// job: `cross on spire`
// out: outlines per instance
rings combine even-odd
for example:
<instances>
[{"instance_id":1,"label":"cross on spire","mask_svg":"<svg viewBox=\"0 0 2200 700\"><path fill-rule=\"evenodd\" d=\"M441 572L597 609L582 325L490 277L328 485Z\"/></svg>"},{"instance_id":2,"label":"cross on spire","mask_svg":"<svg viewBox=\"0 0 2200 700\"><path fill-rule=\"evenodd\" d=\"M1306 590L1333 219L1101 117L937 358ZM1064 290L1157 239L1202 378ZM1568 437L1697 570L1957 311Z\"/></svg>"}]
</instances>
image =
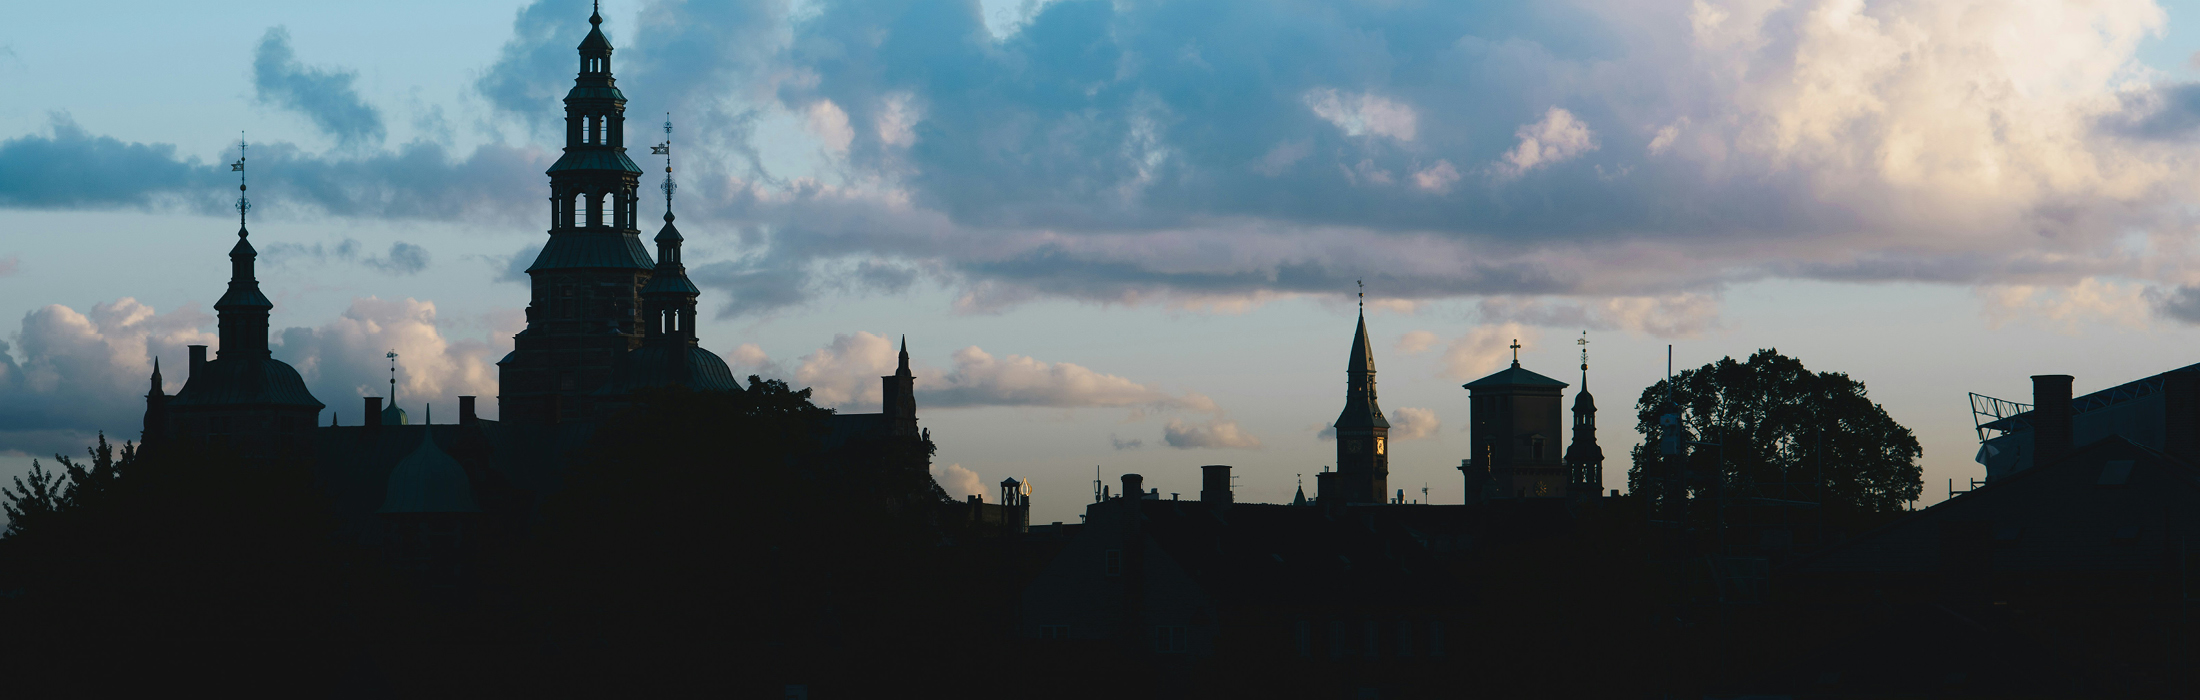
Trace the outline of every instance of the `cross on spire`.
<instances>
[{"instance_id":1,"label":"cross on spire","mask_svg":"<svg viewBox=\"0 0 2200 700\"><path fill-rule=\"evenodd\" d=\"M1513 353L1513 366L1518 367L1519 365L1519 351L1522 347L1517 338L1515 338L1510 346Z\"/></svg>"},{"instance_id":2,"label":"cross on spire","mask_svg":"<svg viewBox=\"0 0 2200 700\"><path fill-rule=\"evenodd\" d=\"M248 145L244 137L244 132L240 131L240 158L232 164L232 170L240 174L240 197L235 207L240 213L240 237L245 237L246 214L251 207L245 193L247 188L245 175L246 153Z\"/></svg>"}]
</instances>

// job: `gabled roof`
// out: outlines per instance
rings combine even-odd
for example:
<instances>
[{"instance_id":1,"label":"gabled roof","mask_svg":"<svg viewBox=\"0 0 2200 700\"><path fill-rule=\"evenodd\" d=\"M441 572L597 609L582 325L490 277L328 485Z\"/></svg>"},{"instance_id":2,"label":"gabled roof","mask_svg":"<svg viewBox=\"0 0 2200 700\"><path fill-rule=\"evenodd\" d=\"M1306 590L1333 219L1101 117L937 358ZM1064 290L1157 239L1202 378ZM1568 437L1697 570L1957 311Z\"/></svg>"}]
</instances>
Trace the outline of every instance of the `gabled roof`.
<instances>
[{"instance_id":1,"label":"gabled roof","mask_svg":"<svg viewBox=\"0 0 2200 700\"><path fill-rule=\"evenodd\" d=\"M398 462L389 474L383 504L376 512L383 514L473 513L481 512L473 497L470 479L459 462L438 447L430 426L422 434L413 452Z\"/></svg>"},{"instance_id":2,"label":"gabled roof","mask_svg":"<svg viewBox=\"0 0 2200 700\"><path fill-rule=\"evenodd\" d=\"M1464 388L1471 389L1506 387L1544 387L1565 388L1568 384L1522 368L1516 361L1511 367L1462 385Z\"/></svg>"}]
</instances>

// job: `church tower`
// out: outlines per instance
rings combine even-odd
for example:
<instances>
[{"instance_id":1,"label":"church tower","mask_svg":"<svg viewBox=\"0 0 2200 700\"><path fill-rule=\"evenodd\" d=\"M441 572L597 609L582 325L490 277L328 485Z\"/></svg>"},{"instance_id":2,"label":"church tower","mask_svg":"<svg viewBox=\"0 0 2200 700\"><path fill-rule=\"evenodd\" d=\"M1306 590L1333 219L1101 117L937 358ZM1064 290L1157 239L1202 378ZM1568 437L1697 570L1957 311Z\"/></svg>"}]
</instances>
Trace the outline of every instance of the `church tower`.
<instances>
[{"instance_id":1,"label":"church tower","mask_svg":"<svg viewBox=\"0 0 2200 700\"><path fill-rule=\"evenodd\" d=\"M1603 494L1602 462L1604 457L1595 435L1595 419L1596 409L1593 397L1588 390L1586 377L1588 341L1584 330L1583 337L1576 342L1581 346L1581 384L1572 408L1573 419L1572 440L1565 454L1565 461L1569 470L1569 496L1576 498L1595 498Z\"/></svg>"},{"instance_id":2,"label":"church tower","mask_svg":"<svg viewBox=\"0 0 2200 700\"><path fill-rule=\"evenodd\" d=\"M615 84L611 67L613 48L600 29L601 14L590 15L591 30L578 48L579 70L574 86L564 100L567 116L566 143L563 156L547 171L551 184L549 240L528 270L532 289L526 328L515 336L515 350L500 362L500 412L504 420L541 424L593 417L594 397L610 383L623 354L640 345L644 336L639 295L655 267L638 236L639 168L625 153L623 122L626 100Z\"/></svg>"},{"instance_id":3,"label":"church tower","mask_svg":"<svg viewBox=\"0 0 2200 700\"><path fill-rule=\"evenodd\" d=\"M1388 433L1390 426L1379 407L1376 385L1376 373L1363 310L1359 318L1348 361L1345 406L1334 424L1336 434L1337 460L1334 476L1317 479L1317 499L1326 502L1340 501L1344 503L1384 503L1388 494ZM1334 494L1328 492L1333 487L1339 491Z\"/></svg>"},{"instance_id":4,"label":"church tower","mask_svg":"<svg viewBox=\"0 0 2200 700\"><path fill-rule=\"evenodd\" d=\"M1462 386L1470 392L1470 443L1473 455L1459 467L1465 474L1470 501L1477 498L1558 498L1566 495L1570 480L1558 446L1564 424L1561 419L1562 393L1567 384L1522 368L1517 357L1520 345L1516 339L1510 347L1515 353L1511 367Z\"/></svg>"},{"instance_id":5,"label":"church tower","mask_svg":"<svg viewBox=\"0 0 2200 700\"><path fill-rule=\"evenodd\" d=\"M915 436L917 432L916 406L913 394L913 375L910 368L906 339L904 335L898 357L898 367L895 374L882 377L882 413L887 417L891 434L902 436Z\"/></svg>"}]
</instances>

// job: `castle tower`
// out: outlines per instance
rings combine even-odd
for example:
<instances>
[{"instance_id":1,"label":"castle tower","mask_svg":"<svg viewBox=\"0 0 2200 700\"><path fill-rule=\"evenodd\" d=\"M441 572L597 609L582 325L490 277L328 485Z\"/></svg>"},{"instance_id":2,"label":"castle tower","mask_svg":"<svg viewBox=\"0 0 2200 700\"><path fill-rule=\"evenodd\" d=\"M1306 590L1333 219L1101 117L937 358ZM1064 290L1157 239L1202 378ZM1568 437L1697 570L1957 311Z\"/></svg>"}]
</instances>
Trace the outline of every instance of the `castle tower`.
<instances>
[{"instance_id":1,"label":"castle tower","mask_svg":"<svg viewBox=\"0 0 2200 700\"><path fill-rule=\"evenodd\" d=\"M638 236L638 183L642 171L625 153L623 123L626 100L615 84L611 68L612 46L600 30L601 14L590 15L591 30L578 48L580 70L565 102L567 116L565 154L547 171L551 183L549 240L528 270L532 291L525 329L515 336L515 350L500 362L500 413L504 420L544 423L592 417L594 397L609 384L623 355L640 344L644 336L639 295L655 267Z\"/></svg>"},{"instance_id":2,"label":"castle tower","mask_svg":"<svg viewBox=\"0 0 2200 700\"><path fill-rule=\"evenodd\" d=\"M1518 360L1519 341L1511 345L1515 355L1510 367L1462 386L1470 392L1470 444L1474 454L1459 467L1465 474L1470 498L1564 497L1570 480L1558 446L1563 424L1560 418L1564 383L1522 368Z\"/></svg>"},{"instance_id":3,"label":"castle tower","mask_svg":"<svg viewBox=\"0 0 2200 700\"><path fill-rule=\"evenodd\" d=\"M1588 342L1585 331L1577 343L1582 346L1581 357L1581 384L1572 408L1573 420L1572 440L1566 451L1565 461L1569 471L1569 496L1580 498L1595 498L1603 494L1602 462L1604 457L1595 435L1595 419L1596 409L1593 397L1587 388L1586 372L1587 366L1586 346Z\"/></svg>"},{"instance_id":4,"label":"castle tower","mask_svg":"<svg viewBox=\"0 0 2200 700\"><path fill-rule=\"evenodd\" d=\"M1345 406L1334 424L1337 446L1336 476L1317 479L1317 499L1325 502L1340 501L1344 503L1383 503L1388 495L1388 432L1390 427L1379 406L1377 394L1375 369L1363 311L1360 315L1348 361ZM1331 487L1338 489L1337 494L1327 493Z\"/></svg>"},{"instance_id":5,"label":"castle tower","mask_svg":"<svg viewBox=\"0 0 2200 700\"><path fill-rule=\"evenodd\" d=\"M666 176L661 188L666 197L664 224L654 239L657 246L657 262L646 286L640 291L644 335L641 347L623 358L615 381L605 387L599 398L608 407L624 400L625 396L639 389L676 385L699 391L742 391L723 359L700 347L695 327L697 304L700 292L685 273L682 251L684 238L675 225L671 199L676 188L672 178L670 151L671 122L666 123L667 142L652 147L652 152L666 156Z\"/></svg>"},{"instance_id":6,"label":"castle tower","mask_svg":"<svg viewBox=\"0 0 2200 700\"><path fill-rule=\"evenodd\" d=\"M273 305L259 289L255 275L256 251L250 243L245 218L250 206L240 174L238 243L231 249L232 275L226 292L216 303L220 342L217 359L195 364L183 388L164 402L173 433L202 442L216 444L249 461L310 459L309 433L323 404L313 397L294 368L272 358L268 339L269 317ZM241 155L232 170L243 174L246 161ZM148 397L148 414L153 413L153 397Z\"/></svg>"},{"instance_id":7,"label":"castle tower","mask_svg":"<svg viewBox=\"0 0 2200 700\"><path fill-rule=\"evenodd\" d=\"M915 436L917 432L916 406L913 394L913 375L910 369L906 339L903 335L896 374L882 377L882 412L889 421L891 434L905 436Z\"/></svg>"}]
</instances>

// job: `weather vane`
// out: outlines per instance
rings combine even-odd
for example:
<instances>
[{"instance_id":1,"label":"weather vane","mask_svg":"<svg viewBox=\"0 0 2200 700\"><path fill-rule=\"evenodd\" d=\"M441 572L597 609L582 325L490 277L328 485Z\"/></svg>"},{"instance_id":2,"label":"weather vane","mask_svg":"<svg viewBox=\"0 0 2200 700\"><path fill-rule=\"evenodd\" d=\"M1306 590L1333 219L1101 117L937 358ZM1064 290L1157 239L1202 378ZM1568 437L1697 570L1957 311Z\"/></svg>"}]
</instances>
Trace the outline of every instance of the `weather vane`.
<instances>
[{"instance_id":1,"label":"weather vane","mask_svg":"<svg viewBox=\"0 0 2200 700\"><path fill-rule=\"evenodd\" d=\"M244 226L246 222L246 214L251 207L245 193L247 188L245 170L247 143L244 137L244 132L240 131L240 158L232 164L232 170L240 174L240 197L235 207L240 213L240 237L245 235Z\"/></svg>"},{"instance_id":2,"label":"weather vane","mask_svg":"<svg viewBox=\"0 0 2200 700\"><path fill-rule=\"evenodd\" d=\"M391 365L390 372L390 404L395 407L395 378L396 366L395 362L399 355L392 349L385 355L390 361Z\"/></svg>"},{"instance_id":3,"label":"weather vane","mask_svg":"<svg viewBox=\"0 0 2200 700\"><path fill-rule=\"evenodd\" d=\"M1583 330L1581 338L1577 339L1577 343L1581 348L1581 363L1580 368L1582 372L1582 381L1583 389L1586 390L1587 348L1589 341L1586 336L1586 330Z\"/></svg>"},{"instance_id":4,"label":"weather vane","mask_svg":"<svg viewBox=\"0 0 2200 700\"><path fill-rule=\"evenodd\" d=\"M665 155L665 178L660 188L664 192L667 202L667 213L670 214L673 195L677 188L673 178L672 160L670 154L672 126L668 112L666 121L663 128L666 134L666 140L661 144L651 147L652 155Z\"/></svg>"}]
</instances>

